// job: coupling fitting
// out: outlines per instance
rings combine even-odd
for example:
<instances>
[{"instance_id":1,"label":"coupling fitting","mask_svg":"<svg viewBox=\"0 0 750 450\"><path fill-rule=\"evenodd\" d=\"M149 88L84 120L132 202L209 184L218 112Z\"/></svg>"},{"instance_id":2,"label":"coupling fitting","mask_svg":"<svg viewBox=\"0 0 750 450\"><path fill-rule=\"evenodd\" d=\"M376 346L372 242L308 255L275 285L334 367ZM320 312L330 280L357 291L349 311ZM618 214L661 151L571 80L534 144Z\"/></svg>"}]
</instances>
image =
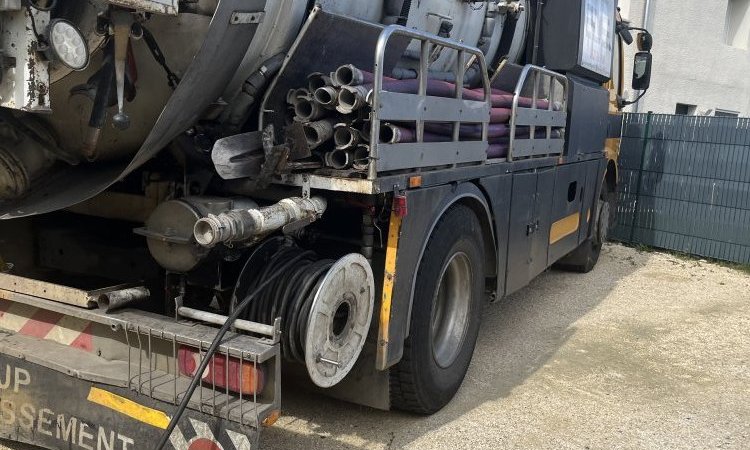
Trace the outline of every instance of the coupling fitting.
<instances>
[{"instance_id":1,"label":"coupling fitting","mask_svg":"<svg viewBox=\"0 0 750 450\"><path fill-rule=\"evenodd\" d=\"M306 219L314 221L321 217L327 206L327 202L325 198L317 196L307 199L298 197L286 198L273 205L259 208L231 210L217 215L212 214L197 221L194 227L194 237L199 244L205 247L212 247L221 243L234 243L248 241L275 231L291 223Z\"/></svg>"}]
</instances>

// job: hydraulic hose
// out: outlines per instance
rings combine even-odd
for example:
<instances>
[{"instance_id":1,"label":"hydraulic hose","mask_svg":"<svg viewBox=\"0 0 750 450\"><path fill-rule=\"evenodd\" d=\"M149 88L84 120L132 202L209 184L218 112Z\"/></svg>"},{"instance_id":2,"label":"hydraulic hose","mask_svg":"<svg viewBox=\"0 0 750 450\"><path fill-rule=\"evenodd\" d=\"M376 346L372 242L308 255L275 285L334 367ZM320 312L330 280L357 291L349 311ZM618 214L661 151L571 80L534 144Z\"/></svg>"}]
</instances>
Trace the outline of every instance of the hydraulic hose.
<instances>
[{"instance_id":1,"label":"hydraulic hose","mask_svg":"<svg viewBox=\"0 0 750 450\"><path fill-rule=\"evenodd\" d=\"M258 292L257 300L244 312L244 319L260 323L272 323L275 318L280 317L283 329L281 335L281 348L283 357L305 364L305 342L308 320L313 301L323 279L335 262L331 259L320 259L313 251L307 251L294 247L287 247L280 250L266 265L249 284L250 289ZM285 268L282 275L263 286L261 282L281 268Z\"/></svg>"},{"instance_id":2,"label":"hydraulic hose","mask_svg":"<svg viewBox=\"0 0 750 450\"><path fill-rule=\"evenodd\" d=\"M288 259L285 264L276 267L276 271L269 271L263 282L257 284L254 289L229 315L226 321L219 330L205 354L188 387L183 398L155 447L155 450L162 450L166 444L185 410L194 392L201 380L203 374L225 335L234 323L257 296L265 288L287 272L296 262L308 256L306 253L302 253Z\"/></svg>"}]
</instances>

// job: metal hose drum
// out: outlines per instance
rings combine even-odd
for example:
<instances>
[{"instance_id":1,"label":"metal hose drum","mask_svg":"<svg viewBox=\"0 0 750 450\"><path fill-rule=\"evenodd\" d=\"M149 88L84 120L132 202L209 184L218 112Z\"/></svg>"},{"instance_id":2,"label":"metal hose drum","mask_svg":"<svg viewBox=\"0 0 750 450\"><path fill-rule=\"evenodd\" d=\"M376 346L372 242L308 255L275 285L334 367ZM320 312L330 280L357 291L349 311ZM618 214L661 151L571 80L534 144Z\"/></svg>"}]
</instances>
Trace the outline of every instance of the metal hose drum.
<instances>
[{"instance_id":1,"label":"metal hose drum","mask_svg":"<svg viewBox=\"0 0 750 450\"><path fill-rule=\"evenodd\" d=\"M244 319L260 323L273 323L276 317L281 317L282 331L281 344L282 354L285 358L305 364L311 379L318 386L326 388L336 385L351 371L364 345L374 310L374 279L370 265L364 256L357 253L349 254L337 260L321 258L313 252L304 250L286 242L264 264L262 270L254 271L247 287L252 291L265 280L270 273L296 259L285 273L261 290L256 301L245 311Z\"/></svg>"}]
</instances>

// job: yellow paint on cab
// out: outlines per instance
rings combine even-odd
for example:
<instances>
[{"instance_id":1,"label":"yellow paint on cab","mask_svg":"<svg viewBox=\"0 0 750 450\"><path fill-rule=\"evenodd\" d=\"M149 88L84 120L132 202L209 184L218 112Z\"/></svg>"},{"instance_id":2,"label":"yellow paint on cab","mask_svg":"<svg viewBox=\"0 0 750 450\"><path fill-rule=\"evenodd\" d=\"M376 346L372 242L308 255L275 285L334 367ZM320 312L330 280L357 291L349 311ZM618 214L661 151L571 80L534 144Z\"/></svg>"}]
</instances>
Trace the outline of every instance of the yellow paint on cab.
<instances>
[{"instance_id":1,"label":"yellow paint on cab","mask_svg":"<svg viewBox=\"0 0 750 450\"><path fill-rule=\"evenodd\" d=\"M580 213L574 213L553 223L550 230L550 246L558 242L564 238L578 231L580 224Z\"/></svg>"}]
</instances>

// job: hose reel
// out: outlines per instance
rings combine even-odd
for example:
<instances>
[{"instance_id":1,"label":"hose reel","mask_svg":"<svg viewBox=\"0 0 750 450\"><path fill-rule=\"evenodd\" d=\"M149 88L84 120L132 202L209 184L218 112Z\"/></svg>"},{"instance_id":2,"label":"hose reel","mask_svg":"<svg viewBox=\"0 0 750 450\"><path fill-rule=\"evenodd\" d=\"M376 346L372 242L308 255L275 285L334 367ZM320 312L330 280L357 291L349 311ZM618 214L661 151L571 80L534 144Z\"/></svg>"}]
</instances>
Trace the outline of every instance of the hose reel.
<instances>
[{"instance_id":1,"label":"hose reel","mask_svg":"<svg viewBox=\"0 0 750 450\"><path fill-rule=\"evenodd\" d=\"M304 364L312 381L319 387L327 388L336 385L350 372L359 357L367 336L373 314L375 285L371 266L363 255L356 253L349 254L337 260L322 258L313 252L301 249L285 238L274 238L265 242L251 255L240 277L233 301L233 305L242 300L244 293L254 290L269 274L295 257L305 255L280 277L261 291L257 299L248 308L243 317L247 320L262 323L272 323L277 316L281 318L281 351L283 358Z\"/></svg>"}]
</instances>

